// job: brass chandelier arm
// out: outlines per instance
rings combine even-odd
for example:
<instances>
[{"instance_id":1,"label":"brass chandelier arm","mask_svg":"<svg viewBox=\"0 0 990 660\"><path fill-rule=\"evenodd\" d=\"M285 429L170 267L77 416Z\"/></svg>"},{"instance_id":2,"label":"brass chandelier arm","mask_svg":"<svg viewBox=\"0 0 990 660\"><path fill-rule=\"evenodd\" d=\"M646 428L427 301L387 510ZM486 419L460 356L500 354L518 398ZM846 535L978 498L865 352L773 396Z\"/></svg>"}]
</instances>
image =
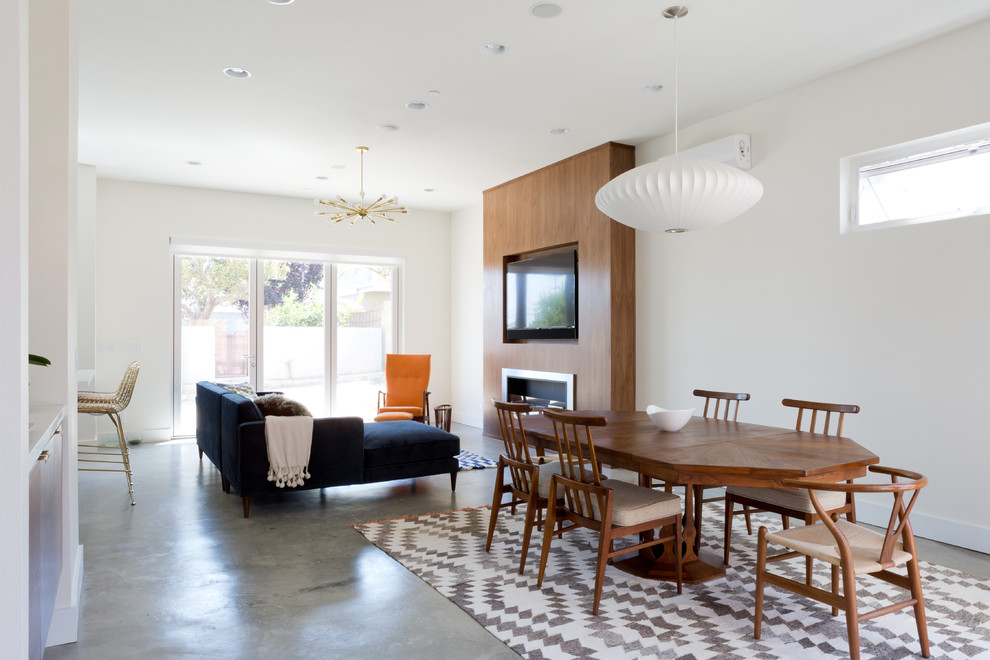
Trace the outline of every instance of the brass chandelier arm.
<instances>
[{"instance_id":1,"label":"brass chandelier arm","mask_svg":"<svg viewBox=\"0 0 990 660\"><path fill-rule=\"evenodd\" d=\"M389 217L389 213L404 213L408 211L403 207L398 205L396 197L388 197L384 194L368 206L365 206L365 199L363 165L364 153L368 151L368 147L356 147L360 154L360 181L361 185L360 196L360 202L352 204L347 202L342 196L338 195L336 200L320 199L314 200L318 206L329 206L334 211L316 211L315 216L330 216L326 219L335 223L350 220L348 226L352 226L358 218L366 218L374 225L376 218L394 222L395 218Z\"/></svg>"}]
</instances>

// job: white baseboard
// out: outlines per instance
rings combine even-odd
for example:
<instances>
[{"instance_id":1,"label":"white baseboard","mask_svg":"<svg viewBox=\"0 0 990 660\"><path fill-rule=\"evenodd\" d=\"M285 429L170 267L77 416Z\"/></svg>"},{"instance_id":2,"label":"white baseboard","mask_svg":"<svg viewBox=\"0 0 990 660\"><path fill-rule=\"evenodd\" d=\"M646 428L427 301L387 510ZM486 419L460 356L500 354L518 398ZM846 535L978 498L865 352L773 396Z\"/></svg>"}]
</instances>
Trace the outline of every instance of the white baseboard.
<instances>
[{"instance_id":1,"label":"white baseboard","mask_svg":"<svg viewBox=\"0 0 990 660\"><path fill-rule=\"evenodd\" d=\"M483 417L475 415L469 415L465 414L453 413L452 417L452 421L479 429L483 428Z\"/></svg>"},{"instance_id":2,"label":"white baseboard","mask_svg":"<svg viewBox=\"0 0 990 660\"><path fill-rule=\"evenodd\" d=\"M913 530L916 536L985 553L990 553L990 528L977 526L973 524L950 520L914 511L910 517ZM869 524L885 527L890 513L890 506L857 499L856 510L858 520Z\"/></svg>"},{"instance_id":3,"label":"white baseboard","mask_svg":"<svg viewBox=\"0 0 990 660\"><path fill-rule=\"evenodd\" d=\"M79 545L76 555L76 560L70 589L71 593L69 606L54 609L46 643L46 647L72 643L78 641L78 627L83 568L83 546Z\"/></svg>"}]
</instances>

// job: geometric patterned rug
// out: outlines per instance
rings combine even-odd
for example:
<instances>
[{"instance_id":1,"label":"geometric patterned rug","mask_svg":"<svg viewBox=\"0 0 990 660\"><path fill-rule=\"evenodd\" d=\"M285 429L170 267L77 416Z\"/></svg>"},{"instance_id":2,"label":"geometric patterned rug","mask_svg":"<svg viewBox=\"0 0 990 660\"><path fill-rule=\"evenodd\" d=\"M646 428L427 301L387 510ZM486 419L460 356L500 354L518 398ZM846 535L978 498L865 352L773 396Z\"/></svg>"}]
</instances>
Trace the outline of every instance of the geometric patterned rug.
<instances>
[{"instance_id":1,"label":"geometric patterned rug","mask_svg":"<svg viewBox=\"0 0 990 660\"><path fill-rule=\"evenodd\" d=\"M678 596L675 585L641 579L607 566L599 616L591 616L595 541L591 533L581 529L554 540L542 589L536 586L541 538L534 532L524 575L517 574L523 514L521 508L514 517L502 509L490 554L484 551L490 508L479 508L353 526L357 531L466 612L522 657L533 659L556 658L676 658L738 660L753 658L848 658L844 614L834 617L825 605L766 586L762 640L753 640L755 538L734 529L732 565L724 578L685 586ZM932 658L990 658L990 583L922 560L921 565ZM910 609L860 623L862 659L921 657L915 621ZM708 550L721 554L721 504L706 505L701 537ZM867 577L858 580L860 612L886 605L887 583ZM754 515L754 532L761 523L774 530L780 524L777 516ZM804 562L778 562L776 571L794 563L793 578L803 581ZM828 583L829 570L816 561L815 579L821 586Z\"/></svg>"},{"instance_id":2,"label":"geometric patterned rug","mask_svg":"<svg viewBox=\"0 0 990 660\"><path fill-rule=\"evenodd\" d=\"M482 456L478 455L466 450L461 450L457 457L459 464L459 470L463 470L480 469L497 467L497 462Z\"/></svg>"}]
</instances>

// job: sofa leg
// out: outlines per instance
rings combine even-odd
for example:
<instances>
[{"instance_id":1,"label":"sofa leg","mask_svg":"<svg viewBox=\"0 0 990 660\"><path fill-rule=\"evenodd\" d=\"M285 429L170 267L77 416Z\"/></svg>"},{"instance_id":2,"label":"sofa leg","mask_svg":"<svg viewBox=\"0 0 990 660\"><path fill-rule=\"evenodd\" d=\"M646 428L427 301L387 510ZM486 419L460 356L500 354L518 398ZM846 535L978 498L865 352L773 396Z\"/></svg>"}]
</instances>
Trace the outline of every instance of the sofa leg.
<instances>
[{"instance_id":1,"label":"sofa leg","mask_svg":"<svg viewBox=\"0 0 990 660\"><path fill-rule=\"evenodd\" d=\"M230 492L230 483L228 479L221 474L221 481L222 489L224 493L229 494Z\"/></svg>"},{"instance_id":2,"label":"sofa leg","mask_svg":"<svg viewBox=\"0 0 990 660\"><path fill-rule=\"evenodd\" d=\"M250 500L250 496L245 496L247 497L242 497L242 502L243 508L244 518L249 518Z\"/></svg>"},{"instance_id":3,"label":"sofa leg","mask_svg":"<svg viewBox=\"0 0 990 660\"><path fill-rule=\"evenodd\" d=\"M202 448L199 448L199 458L202 462L203 452Z\"/></svg>"},{"instance_id":4,"label":"sofa leg","mask_svg":"<svg viewBox=\"0 0 990 660\"><path fill-rule=\"evenodd\" d=\"M457 471L454 471L450 473L451 488L452 492L456 490L456 485Z\"/></svg>"}]
</instances>

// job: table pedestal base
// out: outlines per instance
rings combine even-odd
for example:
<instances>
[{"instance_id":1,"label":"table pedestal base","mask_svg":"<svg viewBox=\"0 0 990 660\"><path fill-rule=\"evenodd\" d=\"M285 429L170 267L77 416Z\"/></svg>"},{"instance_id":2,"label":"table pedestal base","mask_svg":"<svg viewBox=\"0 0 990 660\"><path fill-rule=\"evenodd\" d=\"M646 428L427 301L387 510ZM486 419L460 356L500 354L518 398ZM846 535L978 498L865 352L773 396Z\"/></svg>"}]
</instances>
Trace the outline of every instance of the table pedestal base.
<instances>
[{"instance_id":1,"label":"table pedestal base","mask_svg":"<svg viewBox=\"0 0 990 660\"><path fill-rule=\"evenodd\" d=\"M671 562L656 560L651 561L640 554L630 558L615 562L614 567L642 578L661 580L672 582L676 580L675 564ZM682 565L682 579L684 583L690 584L699 583L723 577L725 573L725 569L720 557L713 553L702 551L699 558L689 561L684 561Z\"/></svg>"}]
</instances>

